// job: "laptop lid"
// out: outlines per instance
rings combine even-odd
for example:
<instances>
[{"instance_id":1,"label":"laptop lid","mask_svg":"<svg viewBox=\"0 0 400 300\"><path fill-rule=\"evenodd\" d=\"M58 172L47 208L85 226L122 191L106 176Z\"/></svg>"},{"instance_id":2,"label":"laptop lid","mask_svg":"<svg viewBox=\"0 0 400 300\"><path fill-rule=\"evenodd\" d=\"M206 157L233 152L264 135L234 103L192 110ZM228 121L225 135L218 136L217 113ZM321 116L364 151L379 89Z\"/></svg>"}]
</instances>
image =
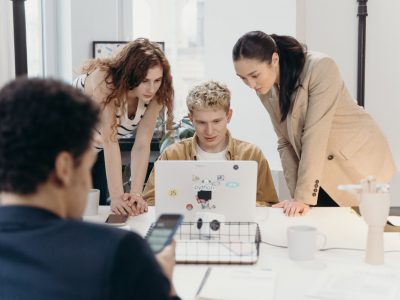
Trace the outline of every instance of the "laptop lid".
<instances>
[{"instance_id":1,"label":"laptop lid","mask_svg":"<svg viewBox=\"0 0 400 300\"><path fill-rule=\"evenodd\" d=\"M180 213L184 215L184 221L196 221L196 212L223 214L226 221L235 222L245 222L254 221L256 204L257 176L257 162L253 161L217 161L205 160L201 161L191 160L186 161L160 160L155 162L155 204L156 216L166 213Z\"/></svg>"}]
</instances>

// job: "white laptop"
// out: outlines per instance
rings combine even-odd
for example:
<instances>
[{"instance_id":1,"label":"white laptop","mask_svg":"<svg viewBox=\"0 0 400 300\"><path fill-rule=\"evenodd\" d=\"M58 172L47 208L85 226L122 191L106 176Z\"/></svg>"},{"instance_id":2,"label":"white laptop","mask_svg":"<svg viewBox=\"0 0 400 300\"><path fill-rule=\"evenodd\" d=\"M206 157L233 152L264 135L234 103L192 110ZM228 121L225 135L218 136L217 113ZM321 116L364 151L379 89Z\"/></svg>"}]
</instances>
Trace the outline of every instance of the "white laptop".
<instances>
[{"instance_id":1,"label":"white laptop","mask_svg":"<svg viewBox=\"0 0 400 300\"><path fill-rule=\"evenodd\" d=\"M208 160L198 161L187 160L189 161L158 160L155 164L155 204L156 216L166 213L180 213L184 215L184 221L188 222L192 221L196 221L196 213L200 212L222 214L227 222L249 222L254 221L255 217L257 182L257 162L253 161L212 161Z\"/></svg>"}]
</instances>

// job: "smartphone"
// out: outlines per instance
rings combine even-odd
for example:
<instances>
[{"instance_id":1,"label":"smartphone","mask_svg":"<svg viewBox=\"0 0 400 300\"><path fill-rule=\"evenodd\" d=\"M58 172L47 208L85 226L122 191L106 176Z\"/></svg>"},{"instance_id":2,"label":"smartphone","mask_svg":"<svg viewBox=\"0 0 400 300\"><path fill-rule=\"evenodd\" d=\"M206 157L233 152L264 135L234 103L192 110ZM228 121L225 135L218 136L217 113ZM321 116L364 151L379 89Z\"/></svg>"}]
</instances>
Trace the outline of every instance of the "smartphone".
<instances>
[{"instance_id":1,"label":"smartphone","mask_svg":"<svg viewBox=\"0 0 400 300\"><path fill-rule=\"evenodd\" d=\"M128 218L128 216L124 215L110 214L107 218L105 222L107 224L113 225L116 226L121 226L125 225Z\"/></svg>"},{"instance_id":2,"label":"smartphone","mask_svg":"<svg viewBox=\"0 0 400 300\"><path fill-rule=\"evenodd\" d=\"M158 219L155 224L151 227L145 238L147 241L150 247L154 253L159 253L166 246L171 242L174 235L177 230L182 222L184 216L180 214L162 214Z\"/></svg>"}]
</instances>

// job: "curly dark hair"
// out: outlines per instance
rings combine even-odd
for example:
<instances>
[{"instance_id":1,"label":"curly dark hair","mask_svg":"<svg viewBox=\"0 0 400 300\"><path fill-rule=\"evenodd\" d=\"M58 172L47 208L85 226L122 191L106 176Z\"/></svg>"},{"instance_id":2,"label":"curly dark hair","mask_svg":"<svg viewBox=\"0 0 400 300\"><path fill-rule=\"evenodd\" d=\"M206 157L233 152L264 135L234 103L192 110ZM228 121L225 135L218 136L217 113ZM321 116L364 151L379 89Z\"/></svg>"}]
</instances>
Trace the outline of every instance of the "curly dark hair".
<instances>
[{"instance_id":1,"label":"curly dark hair","mask_svg":"<svg viewBox=\"0 0 400 300\"><path fill-rule=\"evenodd\" d=\"M81 71L85 73L90 73L97 68L104 70L107 74L105 80L112 91L108 96L104 104L106 105L113 103L116 108L124 108L125 95L129 90L137 87L145 78L149 69L160 65L163 70L163 76L160 88L156 94L156 100L159 104L163 104L167 109L167 128L172 127L173 113L173 102L174 92L172 84L172 77L169 63L159 44L152 42L145 38L139 38L130 42L125 46L111 58L101 58L88 60L83 66ZM117 120L115 120L115 124L113 124L114 134L117 134Z\"/></svg>"},{"instance_id":2,"label":"curly dark hair","mask_svg":"<svg viewBox=\"0 0 400 300\"><path fill-rule=\"evenodd\" d=\"M0 192L8 192L23 195L32 194L36 192L38 185L46 181L53 170L56 156L63 151L71 153L75 160L75 164L79 166L81 156L91 145L94 130L99 120L99 109L96 104L78 90L69 85L50 79L45 80L37 78L32 79L20 78L5 85L0 91Z\"/></svg>"}]
</instances>

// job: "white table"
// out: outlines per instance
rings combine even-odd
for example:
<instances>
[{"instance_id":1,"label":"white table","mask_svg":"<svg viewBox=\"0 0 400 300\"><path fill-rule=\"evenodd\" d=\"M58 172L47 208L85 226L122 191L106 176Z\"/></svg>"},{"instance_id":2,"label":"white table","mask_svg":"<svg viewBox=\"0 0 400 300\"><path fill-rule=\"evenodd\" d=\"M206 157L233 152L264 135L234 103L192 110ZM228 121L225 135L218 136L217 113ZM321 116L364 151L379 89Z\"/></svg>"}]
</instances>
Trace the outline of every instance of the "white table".
<instances>
[{"instance_id":1,"label":"white table","mask_svg":"<svg viewBox=\"0 0 400 300\"><path fill-rule=\"evenodd\" d=\"M360 268L367 270L389 272L400 272L400 233L384 233L385 251L398 251L385 253L385 264L381 266L370 266L364 263L365 251L338 250L318 251L316 260L308 262L296 262L289 260L286 248L280 248L262 243L260 249L260 257L254 268L271 269L277 273L275 299L316 299L305 296L309 289L324 272L329 271L351 270ZM327 236L326 248L352 248L365 249L367 227L362 218L349 208L313 208L306 216L291 218L284 216L281 209L259 207L257 211L256 221L260 226L262 241L282 246L286 246L286 230L289 225L309 225L317 227L319 231ZM207 267L206 265L177 265L174 274L174 283L179 295L184 299L194 299L199 286ZM127 222L128 228L143 236L155 218L154 208L150 207L148 213L135 217L130 217ZM86 221L104 222L109 212L109 207L101 207L99 216L85 217Z\"/></svg>"}]
</instances>

